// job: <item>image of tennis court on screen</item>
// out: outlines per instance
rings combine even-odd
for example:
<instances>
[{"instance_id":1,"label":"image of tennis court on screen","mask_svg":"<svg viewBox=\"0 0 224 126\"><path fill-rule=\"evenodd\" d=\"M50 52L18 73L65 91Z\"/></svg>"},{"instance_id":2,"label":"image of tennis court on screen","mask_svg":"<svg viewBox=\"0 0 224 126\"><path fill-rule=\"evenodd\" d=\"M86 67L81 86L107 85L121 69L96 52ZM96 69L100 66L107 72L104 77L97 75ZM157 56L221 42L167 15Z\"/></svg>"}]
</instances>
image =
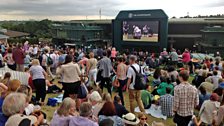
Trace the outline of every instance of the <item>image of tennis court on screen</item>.
<instances>
[{"instance_id":1,"label":"image of tennis court on screen","mask_svg":"<svg viewBox=\"0 0 224 126\"><path fill-rule=\"evenodd\" d=\"M158 42L159 40L159 21L123 21L123 41L130 41L147 42Z\"/></svg>"}]
</instances>

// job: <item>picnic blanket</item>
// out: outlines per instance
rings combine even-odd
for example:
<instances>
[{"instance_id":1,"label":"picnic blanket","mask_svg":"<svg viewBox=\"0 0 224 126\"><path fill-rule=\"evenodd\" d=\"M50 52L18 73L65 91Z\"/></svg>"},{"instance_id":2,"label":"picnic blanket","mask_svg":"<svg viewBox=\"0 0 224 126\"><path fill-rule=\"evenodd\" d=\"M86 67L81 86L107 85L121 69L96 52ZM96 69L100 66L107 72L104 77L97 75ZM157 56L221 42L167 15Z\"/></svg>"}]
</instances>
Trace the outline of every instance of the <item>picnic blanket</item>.
<instances>
[{"instance_id":1,"label":"picnic blanket","mask_svg":"<svg viewBox=\"0 0 224 126\"><path fill-rule=\"evenodd\" d=\"M166 120L167 118L167 116L164 116L161 111L161 106L157 106L153 104L152 104L150 108L145 110L146 114L148 114L156 118L160 118ZM139 107L136 107L135 110L135 112L140 112L140 111Z\"/></svg>"},{"instance_id":2,"label":"picnic blanket","mask_svg":"<svg viewBox=\"0 0 224 126\"><path fill-rule=\"evenodd\" d=\"M25 72L21 72L12 70L7 67L7 64L5 67L1 68L0 69L0 74L1 78L3 78L5 73L8 72L11 74L11 79L16 79L20 80L21 83L25 85L28 85L29 75L30 77L29 73Z\"/></svg>"}]
</instances>

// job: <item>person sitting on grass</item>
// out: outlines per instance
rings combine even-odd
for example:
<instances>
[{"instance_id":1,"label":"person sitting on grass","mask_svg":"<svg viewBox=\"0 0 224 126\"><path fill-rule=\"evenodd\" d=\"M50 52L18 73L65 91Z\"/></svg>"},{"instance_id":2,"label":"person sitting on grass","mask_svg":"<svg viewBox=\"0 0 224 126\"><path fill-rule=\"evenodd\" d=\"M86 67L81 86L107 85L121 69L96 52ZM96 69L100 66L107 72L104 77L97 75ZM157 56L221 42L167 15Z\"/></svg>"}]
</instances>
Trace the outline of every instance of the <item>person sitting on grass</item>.
<instances>
[{"instance_id":1,"label":"person sitting on grass","mask_svg":"<svg viewBox=\"0 0 224 126\"><path fill-rule=\"evenodd\" d=\"M136 126L149 126L147 122L147 118L145 114L144 113L140 113L139 112L138 117L140 120L139 124Z\"/></svg>"},{"instance_id":2,"label":"person sitting on grass","mask_svg":"<svg viewBox=\"0 0 224 126\"><path fill-rule=\"evenodd\" d=\"M46 80L46 85L47 85L46 87L47 91L46 89L47 93L57 93L62 92L62 89L60 88L56 85L51 82L53 81Z\"/></svg>"},{"instance_id":3,"label":"person sitting on grass","mask_svg":"<svg viewBox=\"0 0 224 126\"><path fill-rule=\"evenodd\" d=\"M172 83L171 85L171 81L170 78L160 77L161 83L156 89L153 89L155 90L151 93L154 95L158 95L161 96L166 94L166 89L167 87L171 88L171 94L173 94L173 91L174 87Z\"/></svg>"},{"instance_id":4,"label":"person sitting on grass","mask_svg":"<svg viewBox=\"0 0 224 126\"><path fill-rule=\"evenodd\" d=\"M27 102L29 103L26 107L24 113L25 115L29 115L33 113L35 109L35 106L32 104L30 104L32 97L32 90L30 86L26 85L21 85L17 90L16 92L25 94L27 97ZM40 106L38 106L38 109L40 109Z\"/></svg>"},{"instance_id":5,"label":"person sitting on grass","mask_svg":"<svg viewBox=\"0 0 224 126\"><path fill-rule=\"evenodd\" d=\"M101 113L103 114L99 115L99 122L103 121L105 119L112 119L114 122L114 126L123 126L123 124L122 119L118 116L117 116L115 107L113 103L114 102L107 101L109 102L106 102L102 108Z\"/></svg>"},{"instance_id":6,"label":"person sitting on grass","mask_svg":"<svg viewBox=\"0 0 224 126\"><path fill-rule=\"evenodd\" d=\"M210 93L207 93L206 89L202 86L200 86L199 91L200 91L199 96L199 104L198 108L200 109L204 101L209 100L211 95Z\"/></svg>"},{"instance_id":7,"label":"person sitting on grass","mask_svg":"<svg viewBox=\"0 0 224 126\"><path fill-rule=\"evenodd\" d=\"M149 85L147 89L148 90L142 90L141 93L141 99L143 103L144 107L144 109L149 109L151 107L152 101L152 95L149 91L151 87Z\"/></svg>"},{"instance_id":8,"label":"person sitting on grass","mask_svg":"<svg viewBox=\"0 0 224 126\"><path fill-rule=\"evenodd\" d=\"M113 126L114 125L114 121L110 119L105 119L99 123L99 126Z\"/></svg>"},{"instance_id":9,"label":"person sitting on grass","mask_svg":"<svg viewBox=\"0 0 224 126\"><path fill-rule=\"evenodd\" d=\"M4 77L2 81L1 79L1 83L6 84L4 85L8 86L10 81L11 75L11 73L10 72L6 72L4 75Z\"/></svg>"},{"instance_id":10,"label":"person sitting on grass","mask_svg":"<svg viewBox=\"0 0 224 126\"><path fill-rule=\"evenodd\" d=\"M127 114L122 116L122 120L124 124L124 126L137 126L140 122L140 121L133 113L129 113Z\"/></svg>"},{"instance_id":11,"label":"person sitting on grass","mask_svg":"<svg viewBox=\"0 0 224 126\"><path fill-rule=\"evenodd\" d=\"M19 80L13 79L15 80L11 80L9 83L8 88L7 86L8 89L1 93L0 102L0 112L2 112L2 107L5 97L11 93L16 92L16 90L20 87L21 83Z\"/></svg>"},{"instance_id":12,"label":"person sitting on grass","mask_svg":"<svg viewBox=\"0 0 224 126\"><path fill-rule=\"evenodd\" d=\"M224 121L223 123L224 119L224 113L223 115L224 111L224 98L222 98L220 107L219 107L218 111L214 111L213 114L213 125L218 126L223 126Z\"/></svg>"},{"instance_id":13,"label":"person sitting on grass","mask_svg":"<svg viewBox=\"0 0 224 126\"><path fill-rule=\"evenodd\" d=\"M122 117L122 115L124 115L128 113L128 110L122 105L120 96L116 95L114 98L114 105L116 110L116 114L120 117Z\"/></svg>"},{"instance_id":14,"label":"person sitting on grass","mask_svg":"<svg viewBox=\"0 0 224 126\"><path fill-rule=\"evenodd\" d=\"M69 124L69 120L70 122L71 117L80 115L78 113L77 111L76 113L76 105L75 100L72 99L68 97L64 99L61 105L56 111L54 114L53 119L51 121L51 125L49 126L68 126Z\"/></svg>"},{"instance_id":15,"label":"person sitting on grass","mask_svg":"<svg viewBox=\"0 0 224 126\"><path fill-rule=\"evenodd\" d=\"M159 86L159 85L161 82L160 78L161 76L161 69L159 68L157 68L154 73L153 76L154 80L153 78L152 86L154 87Z\"/></svg>"},{"instance_id":16,"label":"person sitting on grass","mask_svg":"<svg viewBox=\"0 0 224 126\"><path fill-rule=\"evenodd\" d=\"M169 93L171 93L171 88L167 87L166 90L166 94L160 97L160 101L159 105L160 103L162 113L164 116L171 117L173 116L173 112L172 108L173 104L173 96Z\"/></svg>"},{"instance_id":17,"label":"person sitting on grass","mask_svg":"<svg viewBox=\"0 0 224 126\"><path fill-rule=\"evenodd\" d=\"M93 115L92 106L90 103L86 102L85 102L81 104L80 109L80 116L72 117L69 122L69 126L98 126L98 119Z\"/></svg>"},{"instance_id":18,"label":"person sitting on grass","mask_svg":"<svg viewBox=\"0 0 224 126\"><path fill-rule=\"evenodd\" d=\"M94 91L90 94L89 99L89 100L92 105L93 109L91 110L93 110L93 114L94 116L98 116L98 115L104 104L102 101L102 97L100 95L97 91Z\"/></svg>"},{"instance_id":19,"label":"person sitting on grass","mask_svg":"<svg viewBox=\"0 0 224 126\"><path fill-rule=\"evenodd\" d=\"M0 96L4 91L5 93L8 89L8 88L5 84L1 83L0 84Z\"/></svg>"},{"instance_id":20,"label":"person sitting on grass","mask_svg":"<svg viewBox=\"0 0 224 126\"><path fill-rule=\"evenodd\" d=\"M11 120L11 117L18 115L22 117L28 117L25 115L23 115L23 113L27 103L27 96L25 94L21 93L9 93L11 94L7 95L3 103L2 110L3 110L4 118L6 119L5 122L0 122L0 125L3 126L12 126L17 125L19 126L19 122ZM38 115L36 114L34 114L33 118L35 118L35 122L32 122L34 123L30 125L37 126L43 123L43 114L39 113ZM1 120L3 118L1 117L0 117Z\"/></svg>"},{"instance_id":21,"label":"person sitting on grass","mask_svg":"<svg viewBox=\"0 0 224 126\"><path fill-rule=\"evenodd\" d=\"M200 117L201 120L203 124L208 125L212 125L213 117L213 111L217 111L220 105L219 101L218 103L219 97L216 93L213 93L210 98L210 100L207 100L203 103L199 113Z\"/></svg>"}]
</instances>

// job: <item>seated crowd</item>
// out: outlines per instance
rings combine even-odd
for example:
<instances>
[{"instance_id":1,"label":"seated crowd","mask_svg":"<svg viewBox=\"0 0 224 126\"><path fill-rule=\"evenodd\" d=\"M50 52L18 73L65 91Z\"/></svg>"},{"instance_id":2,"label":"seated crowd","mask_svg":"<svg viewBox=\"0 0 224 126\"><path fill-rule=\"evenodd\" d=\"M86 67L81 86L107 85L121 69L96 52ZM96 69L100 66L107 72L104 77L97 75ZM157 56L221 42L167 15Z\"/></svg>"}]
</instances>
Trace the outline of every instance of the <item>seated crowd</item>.
<instances>
[{"instance_id":1,"label":"seated crowd","mask_svg":"<svg viewBox=\"0 0 224 126\"><path fill-rule=\"evenodd\" d=\"M218 56L214 62L206 57L203 61L195 62L187 48L183 53L181 63L179 60L180 55L173 48L170 54L164 49L159 58L153 54L151 56L146 52L127 52L120 54L115 48L102 50L102 49L94 50L87 56L85 51L72 49L65 52L65 50L58 50L45 46L37 46L39 49L38 54L33 54L32 50L23 50L20 44L16 48L25 59L24 51L32 57L32 62L27 64L26 72L31 76L27 84L21 84L20 80L12 79L10 72L6 72L0 84L0 126L43 126L47 125L54 126L150 126L147 122L151 121L153 126L165 126L167 123L156 122L149 118L147 110L153 107L157 109L161 109L161 114L168 118L172 118L174 123L178 126L186 126L190 125L199 126L210 125L219 126L223 126L224 122L224 65ZM47 114L42 108L46 103L46 99L47 93L63 93L63 100L56 109L51 120L47 120ZM26 71L21 69L23 65L16 63L19 56L10 60L15 60L15 65L19 67L18 71ZM144 82L148 82L142 89L137 86ZM135 111L135 107L139 107L140 113ZM59 87L54 84L59 79ZM192 84L189 78L193 78ZM103 90L106 88L108 93ZM196 110L200 111L196 114ZM35 96L32 95L35 91Z\"/></svg>"}]
</instances>

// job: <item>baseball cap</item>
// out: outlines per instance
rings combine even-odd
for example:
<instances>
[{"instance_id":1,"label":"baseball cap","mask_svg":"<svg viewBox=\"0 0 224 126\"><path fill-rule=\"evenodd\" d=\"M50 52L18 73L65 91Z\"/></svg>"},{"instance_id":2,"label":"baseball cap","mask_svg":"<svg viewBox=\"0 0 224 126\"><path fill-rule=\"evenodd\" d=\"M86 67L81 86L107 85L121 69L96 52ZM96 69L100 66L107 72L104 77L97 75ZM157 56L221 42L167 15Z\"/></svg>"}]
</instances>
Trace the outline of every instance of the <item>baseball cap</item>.
<instances>
[{"instance_id":1,"label":"baseball cap","mask_svg":"<svg viewBox=\"0 0 224 126\"><path fill-rule=\"evenodd\" d=\"M37 123L37 118L34 116L28 116L21 114L16 114L12 116L7 120L7 121L5 125L6 126L29 126L35 123L36 121Z\"/></svg>"}]
</instances>

